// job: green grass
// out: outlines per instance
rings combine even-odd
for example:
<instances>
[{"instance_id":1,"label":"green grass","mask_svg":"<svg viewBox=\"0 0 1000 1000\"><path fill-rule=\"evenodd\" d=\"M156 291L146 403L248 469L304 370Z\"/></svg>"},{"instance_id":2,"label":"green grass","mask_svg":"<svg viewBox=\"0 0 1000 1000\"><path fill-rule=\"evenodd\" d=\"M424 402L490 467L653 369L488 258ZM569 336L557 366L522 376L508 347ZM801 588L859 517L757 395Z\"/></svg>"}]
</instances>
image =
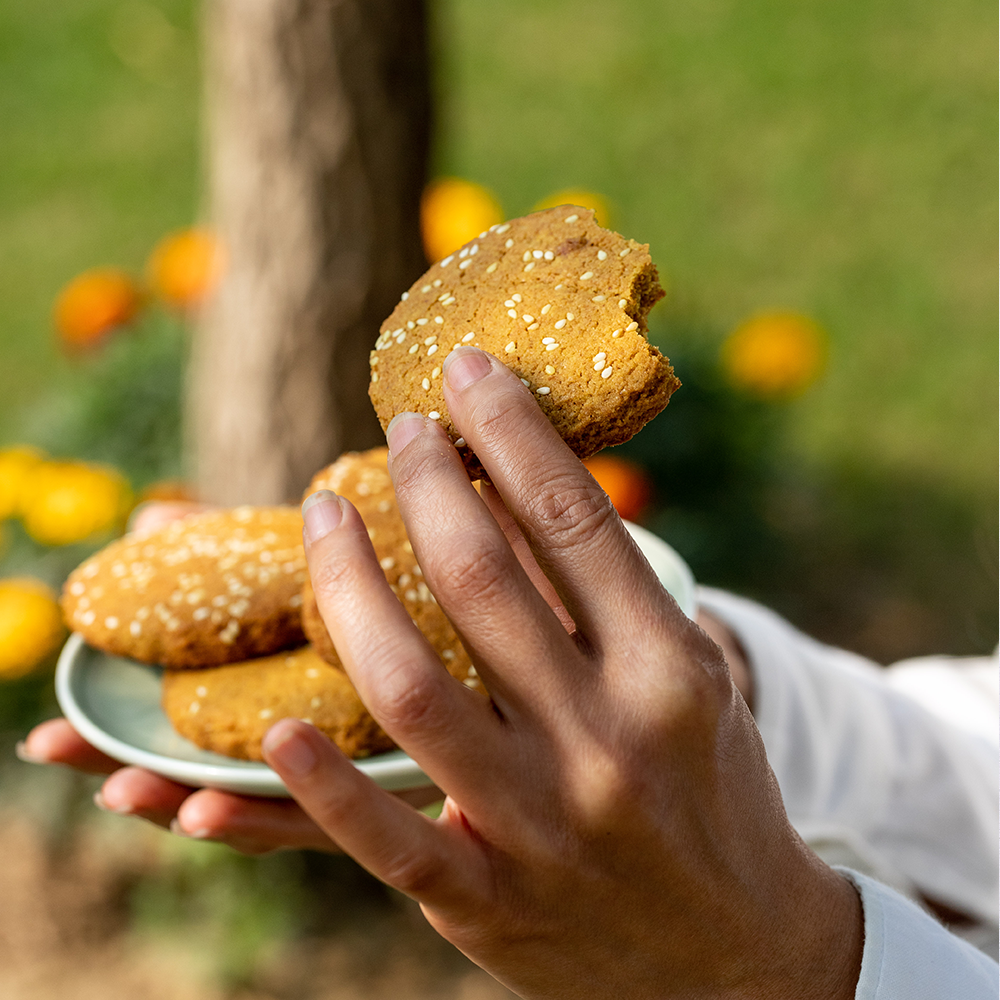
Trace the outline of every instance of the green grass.
<instances>
[{"instance_id":1,"label":"green grass","mask_svg":"<svg viewBox=\"0 0 1000 1000\"><path fill-rule=\"evenodd\" d=\"M702 355L741 319L758 310L787 307L814 315L829 333L832 351L825 379L785 410L770 490L759 511L795 554L760 575L758 593L830 639L867 635L881 621L896 621L891 651L987 648L995 640L997 452L995 9L984 1L805 4L790 2L549 0L441 0L433 4L439 115L434 170L489 184L514 216L564 186L589 187L611 199L616 229L648 243L671 291L657 329L700 331ZM111 263L138 272L159 236L196 218L199 206L199 98L197 6L192 0L43 0L0 6L0 443L32 438L54 450L113 460L119 438L101 425L138 405L152 440L161 391L101 405L102 386L149 370L141 336L163 347L174 334L155 325L103 363L74 362L59 353L50 330L50 305L62 284L84 268ZM654 427L665 437L683 424L684 390ZM718 533L713 557L695 568L724 578ZM713 543L705 525L688 554L694 563ZM73 431L72 414L83 414L93 425ZM748 542L742 563L755 565ZM176 384L176 364L162 385Z\"/></svg>"}]
</instances>

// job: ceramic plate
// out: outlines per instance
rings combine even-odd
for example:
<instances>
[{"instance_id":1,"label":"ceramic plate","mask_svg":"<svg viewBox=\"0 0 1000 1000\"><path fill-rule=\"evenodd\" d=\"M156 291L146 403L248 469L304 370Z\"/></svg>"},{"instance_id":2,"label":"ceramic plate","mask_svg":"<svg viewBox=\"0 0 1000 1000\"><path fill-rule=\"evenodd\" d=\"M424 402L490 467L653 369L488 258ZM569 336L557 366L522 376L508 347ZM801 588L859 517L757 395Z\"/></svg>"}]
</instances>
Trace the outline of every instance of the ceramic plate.
<instances>
[{"instance_id":1,"label":"ceramic plate","mask_svg":"<svg viewBox=\"0 0 1000 1000\"><path fill-rule=\"evenodd\" d=\"M160 707L160 668L103 653L88 647L79 634L73 634L64 647L56 670L56 691L61 708L74 728L92 745L123 763L142 767L189 786L216 788L255 796L288 796L280 777L263 763L237 760L201 749L175 732ZM629 529L663 584L690 618L695 614L695 586L689 569L672 548L646 529L629 524ZM381 787L391 790L419 787L430 783L416 763L399 750L354 762Z\"/></svg>"}]
</instances>

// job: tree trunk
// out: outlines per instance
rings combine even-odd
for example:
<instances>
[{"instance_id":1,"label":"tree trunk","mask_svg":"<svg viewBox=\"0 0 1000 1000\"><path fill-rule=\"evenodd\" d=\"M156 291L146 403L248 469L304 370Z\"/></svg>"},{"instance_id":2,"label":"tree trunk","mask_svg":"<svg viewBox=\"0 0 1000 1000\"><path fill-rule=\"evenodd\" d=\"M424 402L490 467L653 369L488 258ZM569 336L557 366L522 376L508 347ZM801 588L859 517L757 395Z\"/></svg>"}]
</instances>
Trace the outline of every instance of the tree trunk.
<instances>
[{"instance_id":1,"label":"tree trunk","mask_svg":"<svg viewBox=\"0 0 1000 1000\"><path fill-rule=\"evenodd\" d=\"M425 267L419 232L419 197L425 181L430 129L430 101L425 9L422 0L206 0L207 90L210 218L227 251L226 276L201 317L192 352L187 419L199 497L220 504L297 501L312 475L344 450L370 447L384 441L367 396L368 353L399 296Z\"/></svg>"}]
</instances>

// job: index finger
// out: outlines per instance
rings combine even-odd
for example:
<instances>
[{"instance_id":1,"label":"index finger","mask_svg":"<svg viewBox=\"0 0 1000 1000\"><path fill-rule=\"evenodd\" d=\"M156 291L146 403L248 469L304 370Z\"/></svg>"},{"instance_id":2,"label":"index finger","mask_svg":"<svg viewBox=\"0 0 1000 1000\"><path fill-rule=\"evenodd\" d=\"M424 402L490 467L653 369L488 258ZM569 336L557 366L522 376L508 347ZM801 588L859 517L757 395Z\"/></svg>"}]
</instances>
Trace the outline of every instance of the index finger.
<instances>
[{"instance_id":1,"label":"index finger","mask_svg":"<svg viewBox=\"0 0 1000 1000\"><path fill-rule=\"evenodd\" d=\"M682 627L687 620L660 583L623 524L608 497L562 439L518 378L497 359L473 347L460 347L451 352L444 362L445 394L451 416L478 457L522 531L543 572L552 583L578 629L590 644L600 646L652 628Z\"/></svg>"}]
</instances>

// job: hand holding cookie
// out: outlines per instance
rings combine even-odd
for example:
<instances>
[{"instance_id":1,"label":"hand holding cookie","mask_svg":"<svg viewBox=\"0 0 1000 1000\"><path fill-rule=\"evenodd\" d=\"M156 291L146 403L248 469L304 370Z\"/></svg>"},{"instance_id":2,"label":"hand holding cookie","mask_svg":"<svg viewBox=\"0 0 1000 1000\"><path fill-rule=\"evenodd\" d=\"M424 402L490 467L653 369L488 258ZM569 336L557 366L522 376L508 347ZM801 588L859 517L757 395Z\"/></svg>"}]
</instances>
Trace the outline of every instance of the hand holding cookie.
<instances>
[{"instance_id":1,"label":"hand holding cookie","mask_svg":"<svg viewBox=\"0 0 1000 1000\"><path fill-rule=\"evenodd\" d=\"M440 819L432 821L379 790L309 727L292 719L279 723L264 738L265 757L320 828L378 877L418 900L434 928L521 996L852 997L861 955L861 907L853 888L807 850L790 827L756 730L715 643L683 615L656 579L609 503L516 376L481 350L453 351L444 367L444 394L455 425L478 456L576 627L570 634L533 583L470 483L457 450L435 420L404 412L389 426L390 466L408 533L428 584L451 620L492 697L488 702L448 674L389 589L357 510L331 493L316 494L304 505L310 571L320 610L354 685L379 723L448 795Z\"/></svg>"}]
</instances>

